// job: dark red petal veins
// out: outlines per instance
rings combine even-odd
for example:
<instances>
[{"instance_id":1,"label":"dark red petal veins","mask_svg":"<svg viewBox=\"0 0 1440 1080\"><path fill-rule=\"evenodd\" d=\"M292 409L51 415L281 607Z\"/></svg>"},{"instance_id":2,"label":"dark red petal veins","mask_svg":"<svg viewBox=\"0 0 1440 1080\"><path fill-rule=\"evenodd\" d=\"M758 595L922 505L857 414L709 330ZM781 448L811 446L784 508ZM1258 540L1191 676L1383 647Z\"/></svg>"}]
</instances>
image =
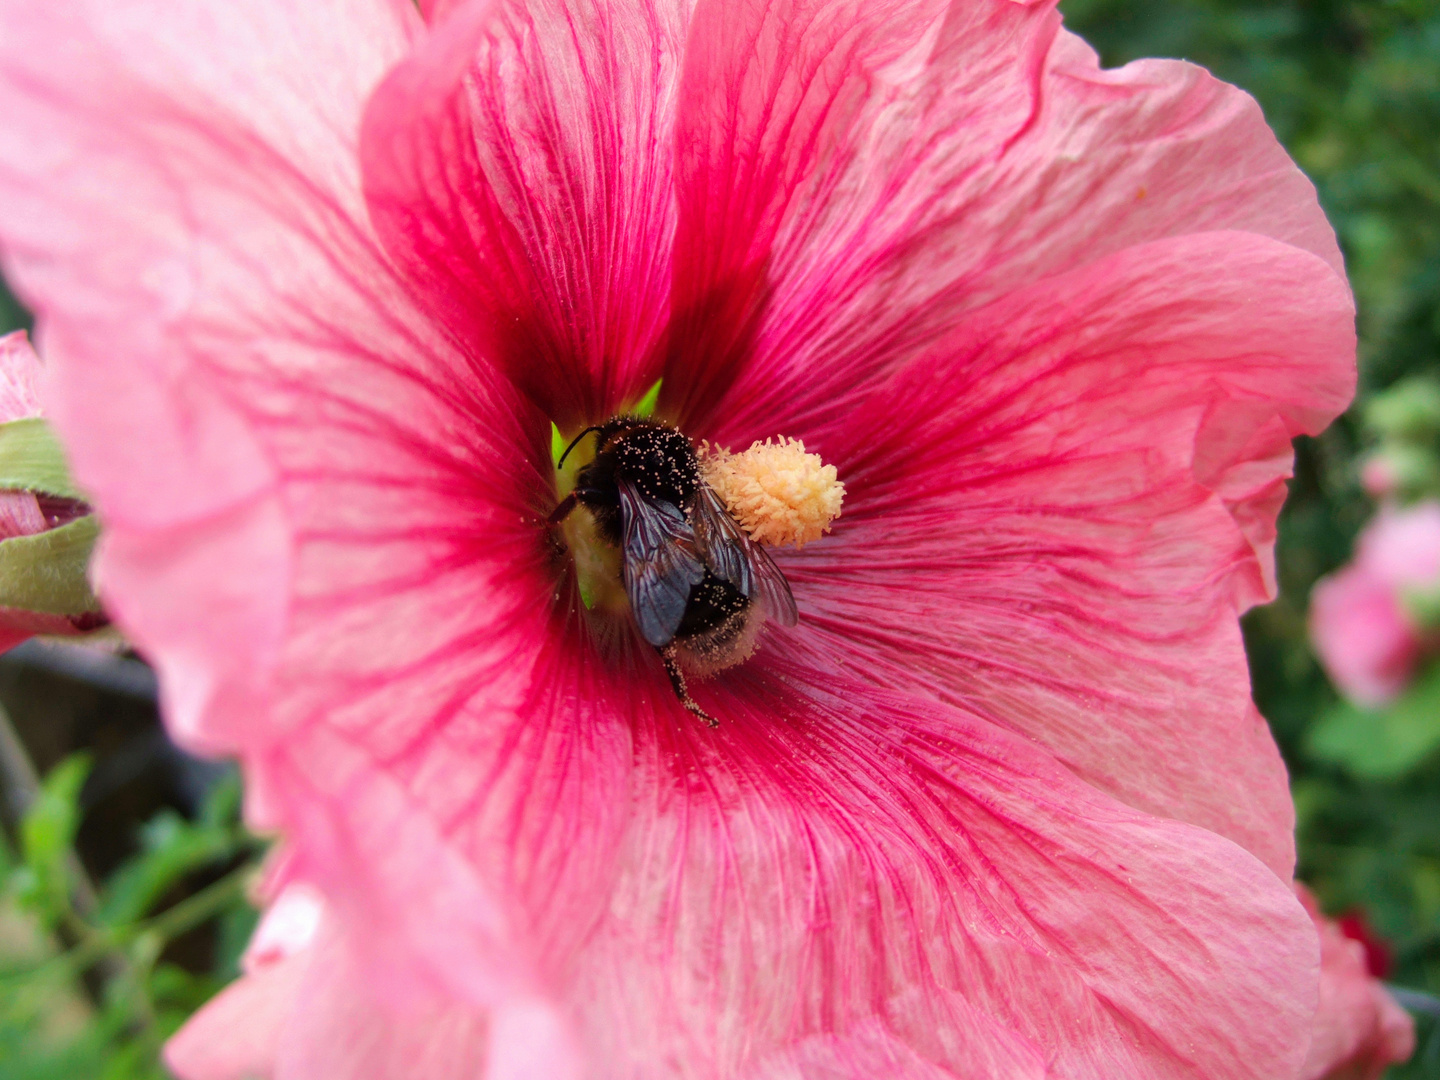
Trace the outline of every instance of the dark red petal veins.
<instances>
[{"instance_id":1,"label":"dark red petal veins","mask_svg":"<svg viewBox=\"0 0 1440 1080\"><path fill-rule=\"evenodd\" d=\"M928 0L840 3L701 0L690 23L676 135L679 219L675 250L673 317L667 349L666 398L683 421L703 427L712 422L719 399L750 360L782 266L774 251L782 228L801 220L818 227L837 178L859 149L850 142L851 130L886 65L898 60L930 31L942 5Z\"/></svg>"},{"instance_id":2,"label":"dark red petal veins","mask_svg":"<svg viewBox=\"0 0 1440 1080\"><path fill-rule=\"evenodd\" d=\"M414 54L391 73L369 104L363 129L362 155L367 203L385 244L428 299L431 308L471 354L499 365L541 412L567 427L602 418L655 379L655 344L669 312L669 256L674 225L668 152L684 15L671 0L609 0L572 4L472 0L449 5Z\"/></svg>"}]
</instances>

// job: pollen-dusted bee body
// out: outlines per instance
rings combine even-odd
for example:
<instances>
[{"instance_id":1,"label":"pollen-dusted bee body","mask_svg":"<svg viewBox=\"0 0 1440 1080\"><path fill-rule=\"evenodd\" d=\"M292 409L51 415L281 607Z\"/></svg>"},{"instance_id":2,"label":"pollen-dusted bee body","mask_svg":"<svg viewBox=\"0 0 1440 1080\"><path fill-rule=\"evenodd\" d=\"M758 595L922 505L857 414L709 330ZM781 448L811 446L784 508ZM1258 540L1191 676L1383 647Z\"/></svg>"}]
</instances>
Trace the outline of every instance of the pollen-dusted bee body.
<instances>
[{"instance_id":1,"label":"pollen-dusted bee body","mask_svg":"<svg viewBox=\"0 0 1440 1080\"><path fill-rule=\"evenodd\" d=\"M747 657L764 614L784 625L794 625L798 616L787 582L767 553L732 519L714 491L704 482L694 445L682 432L655 421L631 416L619 416L579 434L570 447L592 431L598 436L595 458L578 472L574 489L557 507L549 520L556 525L579 504L591 512L601 536L622 551L622 575L631 610L642 636L661 653L678 696L689 710L714 723L689 697L677 660L700 675L719 670Z\"/></svg>"}]
</instances>

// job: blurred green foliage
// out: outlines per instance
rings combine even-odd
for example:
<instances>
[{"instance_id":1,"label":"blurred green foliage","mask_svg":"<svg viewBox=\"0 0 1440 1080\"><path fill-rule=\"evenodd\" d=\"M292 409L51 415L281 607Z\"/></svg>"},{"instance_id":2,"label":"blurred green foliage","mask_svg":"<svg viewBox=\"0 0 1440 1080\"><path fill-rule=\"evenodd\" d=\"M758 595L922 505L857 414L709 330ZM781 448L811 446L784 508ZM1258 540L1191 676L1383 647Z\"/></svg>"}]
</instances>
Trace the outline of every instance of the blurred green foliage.
<instances>
[{"instance_id":1,"label":"blurred green foliage","mask_svg":"<svg viewBox=\"0 0 1440 1080\"><path fill-rule=\"evenodd\" d=\"M1357 420L1366 401L1403 378L1440 372L1440 3L1429 0L1063 0L1067 23L1097 47L1108 67L1145 55L1191 59L1254 94L1281 140L1314 181L1343 248L1360 315L1360 405L1318 439L1303 440L1277 546L1281 599L1247 617L1245 626L1257 702L1271 722L1291 770L1299 820L1300 871L1332 913L1359 908L1396 950L1393 982L1440 995L1440 763L1431 751L1440 739L1440 683L1376 745L1317 729L1322 717L1344 708L1308 648L1305 615L1311 585L1348 558L1355 534L1374 508L1359 487L1356 466L1369 438ZM1440 1078L1440 1041L1427 1021L1416 1058L1392 1076ZM1424 405L1412 394L1403 405Z\"/></svg>"},{"instance_id":2,"label":"blurred green foliage","mask_svg":"<svg viewBox=\"0 0 1440 1080\"><path fill-rule=\"evenodd\" d=\"M90 760L75 754L51 770L19 824L17 850L0 836L0 1076L7 1080L164 1080L158 1054L165 1038L237 972L238 956L257 916L244 897L244 886L254 874L258 843L239 825L239 779L233 771L211 788L193 821L164 809L142 828L139 852L122 864L97 891L92 888L73 850ZM171 961L166 952L172 943L206 926L216 929L209 968L198 974Z\"/></svg>"}]
</instances>

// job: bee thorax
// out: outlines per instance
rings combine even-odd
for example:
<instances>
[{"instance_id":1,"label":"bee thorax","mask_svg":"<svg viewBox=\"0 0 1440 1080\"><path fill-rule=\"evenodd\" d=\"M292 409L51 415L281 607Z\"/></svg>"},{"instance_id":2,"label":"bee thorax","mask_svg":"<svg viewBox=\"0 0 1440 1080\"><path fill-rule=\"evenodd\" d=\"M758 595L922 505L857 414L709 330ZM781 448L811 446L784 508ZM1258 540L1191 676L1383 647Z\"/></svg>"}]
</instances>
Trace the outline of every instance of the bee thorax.
<instances>
[{"instance_id":1,"label":"bee thorax","mask_svg":"<svg viewBox=\"0 0 1440 1080\"><path fill-rule=\"evenodd\" d=\"M615 468L629 478L645 498L681 505L692 499L700 481L698 460L691 443L681 432L672 429L657 427L631 432L615 446Z\"/></svg>"}]
</instances>

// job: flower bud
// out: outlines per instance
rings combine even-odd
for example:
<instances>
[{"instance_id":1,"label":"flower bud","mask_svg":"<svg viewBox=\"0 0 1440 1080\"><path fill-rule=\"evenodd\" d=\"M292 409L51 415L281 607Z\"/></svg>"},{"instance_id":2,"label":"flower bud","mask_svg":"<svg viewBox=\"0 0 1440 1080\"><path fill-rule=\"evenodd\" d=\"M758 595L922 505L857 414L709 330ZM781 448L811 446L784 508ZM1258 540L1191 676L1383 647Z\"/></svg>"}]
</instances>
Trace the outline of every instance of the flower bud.
<instances>
[{"instance_id":1,"label":"flower bud","mask_svg":"<svg viewBox=\"0 0 1440 1080\"><path fill-rule=\"evenodd\" d=\"M106 622L87 580L86 572L98 527L86 501L73 484L60 447L48 423L40 416L37 388L42 367L23 330L0 337L0 648L8 648L35 634L75 634L95 629Z\"/></svg>"},{"instance_id":2,"label":"flower bud","mask_svg":"<svg viewBox=\"0 0 1440 1080\"><path fill-rule=\"evenodd\" d=\"M1346 926L1324 916L1309 889L1297 882L1294 886L1297 896L1311 917L1320 938L1320 973L1319 1000L1308 1057L1300 1074L1301 1080L1375 1080L1392 1064L1407 1061L1415 1047L1414 1022L1389 993L1371 968L1374 945L1356 939L1346 932Z\"/></svg>"},{"instance_id":3,"label":"flower bud","mask_svg":"<svg viewBox=\"0 0 1440 1080\"><path fill-rule=\"evenodd\" d=\"M1311 635L1316 651L1340 691L1353 701L1365 707L1379 707L1393 700L1404 690L1420 661L1434 650L1434 635L1427 631L1440 611L1440 503L1429 501L1404 509L1384 508L1361 534L1353 563L1316 584L1311 600Z\"/></svg>"}]
</instances>

